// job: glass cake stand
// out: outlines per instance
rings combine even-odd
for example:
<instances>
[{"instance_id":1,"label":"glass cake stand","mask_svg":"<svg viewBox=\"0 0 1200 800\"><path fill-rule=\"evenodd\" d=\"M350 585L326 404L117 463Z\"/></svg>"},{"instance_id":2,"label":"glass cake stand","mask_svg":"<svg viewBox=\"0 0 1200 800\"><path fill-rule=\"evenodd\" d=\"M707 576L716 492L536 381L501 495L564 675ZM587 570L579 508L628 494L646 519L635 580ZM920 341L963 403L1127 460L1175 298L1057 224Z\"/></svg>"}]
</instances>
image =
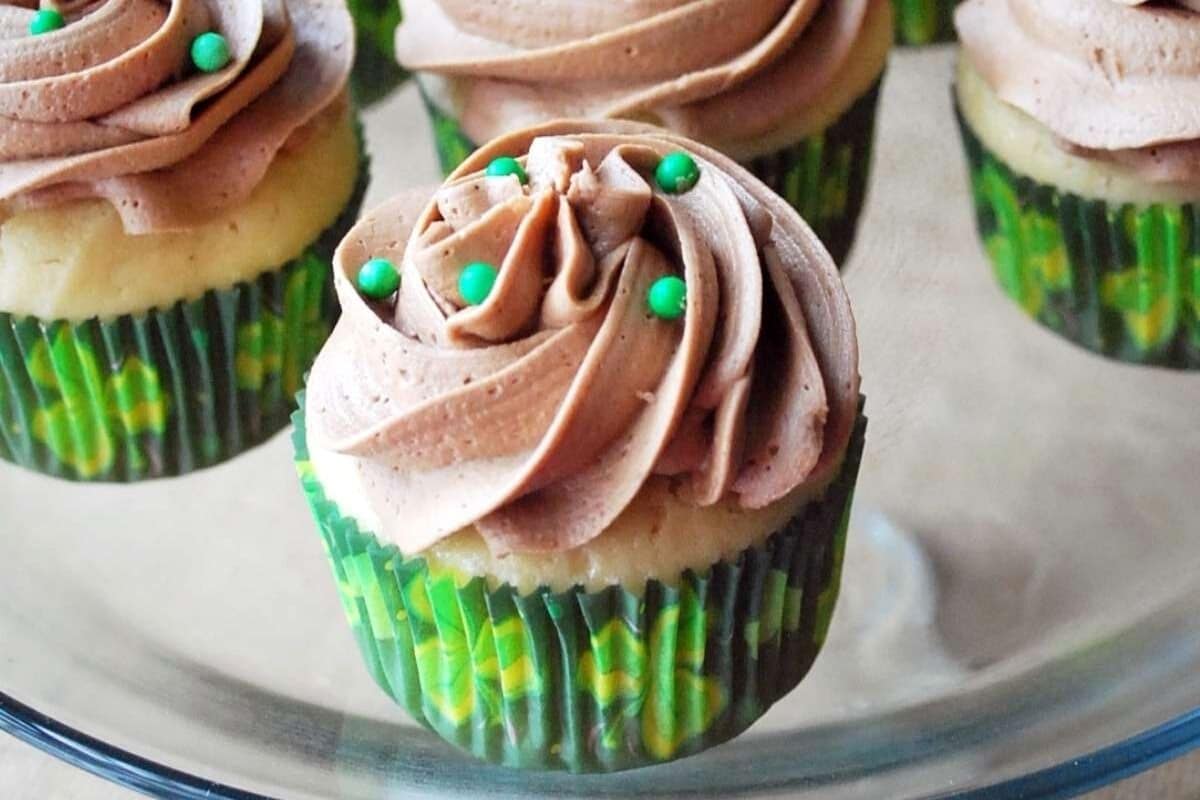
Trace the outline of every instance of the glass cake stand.
<instances>
[{"instance_id":1,"label":"glass cake stand","mask_svg":"<svg viewBox=\"0 0 1200 800\"><path fill-rule=\"evenodd\" d=\"M126 487L70 485L0 465L0 727L72 763L138 789L178 797L346 798L523 796L880 798L1069 796L1144 768L1200 744L1200 376L1137 368L1096 359L1030 323L996 288L975 239L968 191L949 103L952 51L939 49L897 54L885 86L873 190L847 276L860 325L870 429L840 604L827 646L810 678L735 742L672 765L609 776L521 773L472 762L417 726L375 689L360 662L293 474L286 435L226 465L185 478ZM430 182L438 177L419 99L410 87L368 116L376 203L400 185Z\"/></svg>"}]
</instances>

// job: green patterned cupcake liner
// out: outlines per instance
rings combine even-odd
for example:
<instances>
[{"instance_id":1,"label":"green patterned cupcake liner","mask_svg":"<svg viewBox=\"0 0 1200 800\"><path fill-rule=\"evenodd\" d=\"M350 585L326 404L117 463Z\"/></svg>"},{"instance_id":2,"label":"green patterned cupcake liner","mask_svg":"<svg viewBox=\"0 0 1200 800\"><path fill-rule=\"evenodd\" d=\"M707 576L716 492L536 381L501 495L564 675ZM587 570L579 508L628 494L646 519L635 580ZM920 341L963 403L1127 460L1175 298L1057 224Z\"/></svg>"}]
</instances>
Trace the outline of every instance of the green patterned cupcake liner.
<instances>
[{"instance_id":1,"label":"green patterned cupcake liner","mask_svg":"<svg viewBox=\"0 0 1200 800\"><path fill-rule=\"evenodd\" d=\"M797 210L826 246L838 265L843 266L853 244L870 176L880 81L871 88L828 128L779 151L745 162L746 167ZM448 174L466 159L476 148L455 119L439 108L425 96L426 105L431 121L438 155L443 171Z\"/></svg>"},{"instance_id":2,"label":"green patterned cupcake liner","mask_svg":"<svg viewBox=\"0 0 1200 800\"><path fill-rule=\"evenodd\" d=\"M351 79L352 94L360 107L365 108L378 102L388 95L406 79L408 73L396 62L394 46L395 31L402 18L402 12L398 0L347 0L347 5L355 26L356 36L356 54Z\"/></svg>"},{"instance_id":3,"label":"green patterned cupcake liner","mask_svg":"<svg viewBox=\"0 0 1200 800\"><path fill-rule=\"evenodd\" d=\"M0 458L52 476L79 481L127 482L178 475L219 463L261 442L288 425L295 394L338 314L329 271L332 252L356 218L368 181L365 157L353 196L337 220L295 259L250 281L146 313L77 322L51 321L0 312Z\"/></svg>"},{"instance_id":4,"label":"green patterned cupcake liner","mask_svg":"<svg viewBox=\"0 0 1200 800\"><path fill-rule=\"evenodd\" d=\"M388 695L416 719L457 747L488 762L529 769L609 772L656 764L694 754L739 735L801 681L823 645L838 593L848 520L867 424L861 414L840 473L825 495L762 544L700 572L688 571L674 585L652 580L634 591L616 585L591 593L578 586L562 593L543 588L523 595L507 584L491 590L483 577L464 579L431 571L422 558L407 559L344 516L324 493L308 459L301 399L294 435L298 472L325 544L344 609L371 676Z\"/></svg>"},{"instance_id":5,"label":"green patterned cupcake liner","mask_svg":"<svg viewBox=\"0 0 1200 800\"><path fill-rule=\"evenodd\" d=\"M893 0L897 44L915 46L955 41L956 36L953 20L955 8L961 0Z\"/></svg>"},{"instance_id":6,"label":"green patterned cupcake liner","mask_svg":"<svg viewBox=\"0 0 1200 800\"><path fill-rule=\"evenodd\" d=\"M1001 288L1031 317L1063 337L1091 351L1125 362L1191 370L1200 370L1200 206L1194 203L1116 204L1080 197L1016 173L986 148L959 113L959 122L968 158L979 232Z\"/></svg>"},{"instance_id":7,"label":"green patterned cupcake liner","mask_svg":"<svg viewBox=\"0 0 1200 800\"><path fill-rule=\"evenodd\" d=\"M854 241L871 171L876 115L881 83L877 83L828 128L776 153L749 161L744 165L769 187L793 206L826 246L838 267L843 269Z\"/></svg>"}]
</instances>

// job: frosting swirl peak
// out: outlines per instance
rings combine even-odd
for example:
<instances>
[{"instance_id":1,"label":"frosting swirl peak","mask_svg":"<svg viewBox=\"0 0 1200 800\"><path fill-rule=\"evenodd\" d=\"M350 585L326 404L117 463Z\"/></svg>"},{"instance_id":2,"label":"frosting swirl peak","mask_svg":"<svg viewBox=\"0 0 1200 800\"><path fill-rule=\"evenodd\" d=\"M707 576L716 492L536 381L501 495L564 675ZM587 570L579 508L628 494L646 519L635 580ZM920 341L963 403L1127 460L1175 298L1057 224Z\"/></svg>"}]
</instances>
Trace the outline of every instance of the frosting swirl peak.
<instances>
[{"instance_id":1,"label":"frosting swirl peak","mask_svg":"<svg viewBox=\"0 0 1200 800\"><path fill-rule=\"evenodd\" d=\"M814 235L792 210L733 162L714 151L648 127L626 123L556 123L507 136L476 152L416 215L406 215L402 201L384 205L351 231L335 256L335 278L345 313L314 367L309 384L309 437L314 446L354 457L366 496L384 523L382 534L412 554L473 523L494 551L558 551L580 546L604 531L653 475L674 476L691 502L703 505L734 497L744 507L759 508L830 477L839 465L855 416L858 389L857 348L852 317L836 268ZM400 265L401 288L390 302L369 304L353 289L358 266L380 256ZM664 155L680 149L692 154L702 177L691 190L673 195L655 187L653 171ZM675 321L657 318L647 308L647 292L657 278L682 277L687 287L685 314ZM459 294L458 279L465 264L481 261L499 266L495 284L485 301L473 306ZM487 177L483 171L493 157L518 155L528 176Z\"/></svg>"},{"instance_id":2,"label":"frosting swirl peak","mask_svg":"<svg viewBox=\"0 0 1200 800\"><path fill-rule=\"evenodd\" d=\"M0 6L0 202L11 208L96 196L112 201L130 232L185 228L196 219L249 195L289 136L334 102L343 92L353 56L353 37L348 14L337 0L112 0L63 4L66 27L39 36L28 35L33 9L12 5ZM195 37L209 30L222 33L231 57L224 67L212 72L190 70L189 51Z\"/></svg>"}]
</instances>

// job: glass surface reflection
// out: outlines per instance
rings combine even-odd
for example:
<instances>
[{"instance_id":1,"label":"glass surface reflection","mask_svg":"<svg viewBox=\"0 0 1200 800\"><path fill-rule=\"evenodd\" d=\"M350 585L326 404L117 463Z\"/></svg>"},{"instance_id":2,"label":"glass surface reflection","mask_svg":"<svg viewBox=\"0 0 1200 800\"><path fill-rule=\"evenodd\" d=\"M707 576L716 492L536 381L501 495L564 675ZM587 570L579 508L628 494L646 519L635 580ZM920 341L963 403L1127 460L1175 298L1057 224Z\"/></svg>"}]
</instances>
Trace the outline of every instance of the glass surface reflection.
<instances>
[{"instance_id":1,"label":"glass surface reflection","mask_svg":"<svg viewBox=\"0 0 1200 800\"><path fill-rule=\"evenodd\" d=\"M590 778L512 772L467 761L391 707L366 676L343 620L322 554L293 477L286 435L230 464L183 479L130 487L71 486L0 465L0 586L0 691L66 725L175 770L273 797L377 797L383 792L472 797L486 791L545 797L583 796L928 797L954 794L1029 776L1005 791L1074 791L1190 745L1200 731L1193 712L1200 693L1200 544L1195 476L1200 473L1200 376L1109 363L1065 343L1027 320L997 289L975 238L970 200L950 106L951 50L937 49L897 54L885 87L874 186L847 278L860 324L870 435L840 604L829 646L809 679L746 735L699 757L652 770ZM437 177L418 98L411 87L369 113L368 135L378 179L369 204L401 186Z\"/></svg>"}]
</instances>

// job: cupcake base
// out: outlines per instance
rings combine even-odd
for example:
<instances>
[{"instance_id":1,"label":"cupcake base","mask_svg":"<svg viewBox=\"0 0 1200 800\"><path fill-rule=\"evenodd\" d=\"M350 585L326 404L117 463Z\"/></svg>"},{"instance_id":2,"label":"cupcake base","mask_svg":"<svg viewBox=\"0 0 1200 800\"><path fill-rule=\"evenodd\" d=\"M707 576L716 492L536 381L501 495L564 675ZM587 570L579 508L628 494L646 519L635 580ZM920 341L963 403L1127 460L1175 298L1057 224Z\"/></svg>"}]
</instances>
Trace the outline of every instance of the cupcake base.
<instances>
[{"instance_id":1,"label":"cupcake base","mask_svg":"<svg viewBox=\"0 0 1200 800\"><path fill-rule=\"evenodd\" d=\"M1001 287L1028 315L1059 335L1095 353L1126 362L1190 370L1200 369L1200 206L1192 203L1117 204L1081 197L1014 172L983 144L960 113L958 117L970 169L979 233Z\"/></svg>"},{"instance_id":2,"label":"cupcake base","mask_svg":"<svg viewBox=\"0 0 1200 800\"><path fill-rule=\"evenodd\" d=\"M344 609L371 676L389 696L422 723L459 748L488 762L529 769L610 772L665 762L705 750L744 731L806 675L824 641L838 592L848 520L867 422L860 416L841 472L822 498L761 544L701 572L687 571L675 585L652 580L634 589L612 586L597 592L540 590L522 595L509 584L490 589L486 580L433 572L422 558L407 559L344 516L324 493L307 457L302 400L294 431L299 475L325 544Z\"/></svg>"},{"instance_id":3,"label":"cupcake base","mask_svg":"<svg viewBox=\"0 0 1200 800\"><path fill-rule=\"evenodd\" d=\"M354 194L335 222L293 260L252 280L148 313L71 322L0 313L0 458L51 476L73 480L124 482L179 475L219 463L266 440L287 425L295 394L338 314L328 266L334 249L357 216L367 184L368 167L364 156Z\"/></svg>"},{"instance_id":4,"label":"cupcake base","mask_svg":"<svg viewBox=\"0 0 1200 800\"><path fill-rule=\"evenodd\" d=\"M822 241L839 267L844 266L855 237L870 175L875 125L881 82L877 82L829 127L781 150L744 162L747 168L797 210ZM442 110L423 93L432 126L439 160L444 173L449 174L475 150L476 146L463 131L457 120Z\"/></svg>"},{"instance_id":5,"label":"cupcake base","mask_svg":"<svg viewBox=\"0 0 1200 800\"><path fill-rule=\"evenodd\" d=\"M955 41L956 36L953 19L955 8L961 0L893 0L896 26L896 40L898 44L916 46Z\"/></svg>"}]
</instances>

